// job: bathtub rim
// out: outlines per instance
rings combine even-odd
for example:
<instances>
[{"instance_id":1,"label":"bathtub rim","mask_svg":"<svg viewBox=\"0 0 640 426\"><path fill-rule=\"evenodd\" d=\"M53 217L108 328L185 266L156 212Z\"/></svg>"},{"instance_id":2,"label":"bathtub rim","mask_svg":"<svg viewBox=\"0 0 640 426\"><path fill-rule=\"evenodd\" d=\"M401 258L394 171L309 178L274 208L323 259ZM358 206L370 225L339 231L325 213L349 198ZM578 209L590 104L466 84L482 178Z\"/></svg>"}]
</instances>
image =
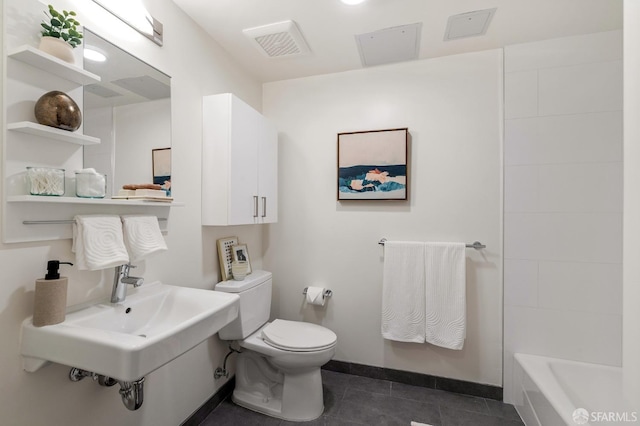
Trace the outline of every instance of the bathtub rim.
<instances>
[{"instance_id":1,"label":"bathtub rim","mask_svg":"<svg viewBox=\"0 0 640 426\"><path fill-rule=\"evenodd\" d=\"M519 353L515 353L514 358L529 378L536 386L556 412L557 416L563 419L567 425L574 425L572 414L578 408L584 408L588 410L591 407L577 407L575 403L566 393L551 367L552 363L579 365L589 368L596 367L606 369L621 369L621 367L603 364L585 362L531 354ZM589 421L585 426L592 425Z\"/></svg>"}]
</instances>

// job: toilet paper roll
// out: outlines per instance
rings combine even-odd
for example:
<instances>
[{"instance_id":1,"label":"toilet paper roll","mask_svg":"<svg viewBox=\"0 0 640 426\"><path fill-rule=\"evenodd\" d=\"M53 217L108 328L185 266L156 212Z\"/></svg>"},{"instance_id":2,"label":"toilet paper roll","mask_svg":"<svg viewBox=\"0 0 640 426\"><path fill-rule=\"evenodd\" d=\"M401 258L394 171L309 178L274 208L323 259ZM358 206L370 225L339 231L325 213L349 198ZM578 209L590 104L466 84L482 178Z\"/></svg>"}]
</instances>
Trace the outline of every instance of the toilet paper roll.
<instances>
[{"instance_id":1,"label":"toilet paper roll","mask_svg":"<svg viewBox=\"0 0 640 426\"><path fill-rule=\"evenodd\" d=\"M324 296L325 288L321 287L315 287L311 286L307 288L306 301L308 304L320 306L324 306L326 300Z\"/></svg>"}]
</instances>

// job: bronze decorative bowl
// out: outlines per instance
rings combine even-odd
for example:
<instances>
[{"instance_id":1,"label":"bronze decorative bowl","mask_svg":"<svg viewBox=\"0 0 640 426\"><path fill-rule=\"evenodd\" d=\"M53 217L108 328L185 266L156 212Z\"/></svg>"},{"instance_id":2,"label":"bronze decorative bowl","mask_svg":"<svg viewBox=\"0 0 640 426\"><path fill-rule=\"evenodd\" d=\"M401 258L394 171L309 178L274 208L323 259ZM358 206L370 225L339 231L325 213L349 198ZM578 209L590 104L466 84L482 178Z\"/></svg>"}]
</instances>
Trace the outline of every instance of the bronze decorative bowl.
<instances>
[{"instance_id":1,"label":"bronze decorative bowl","mask_svg":"<svg viewBox=\"0 0 640 426\"><path fill-rule=\"evenodd\" d=\"M51 91L40 97L36 103L34 110L36 119L40 124L70 131L75 131L80 127L82 120L82 115L80 109L73 99L66 94L60 91Z\"/></svg>"}]
</instances>

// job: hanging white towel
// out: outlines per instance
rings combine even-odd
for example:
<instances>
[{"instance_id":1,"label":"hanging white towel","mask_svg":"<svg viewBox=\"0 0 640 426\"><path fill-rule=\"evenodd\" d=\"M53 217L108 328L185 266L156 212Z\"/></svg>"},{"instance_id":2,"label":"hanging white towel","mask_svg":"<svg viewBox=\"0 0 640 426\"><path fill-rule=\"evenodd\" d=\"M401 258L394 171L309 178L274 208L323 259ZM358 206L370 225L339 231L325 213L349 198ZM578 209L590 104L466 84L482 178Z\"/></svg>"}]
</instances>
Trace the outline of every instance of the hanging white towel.
<instances>
[{"instance_id":1,"label":"hanging white towel","mask_svg":"<svg viewBox=\"0 0 640 426\"><path fill-rule=\"evenodd\" d=\"M136 262L152 254L168 249L159 227L157 217L149 215L123 215L122 220L124 232L124 241L132 262Z\"/></svg>"},{"instance_id":2,"label":"hanging white towel","mask_svg":"<svg viewBox=\"0 0 640 426\"><path fill-rule=\"evenodd\" d=\"M74 217L73 232L73 241L72 250L76 255L76 262L79 270L100 270L128 263L129 257L123 241L122 225L119 215L78 215Z\"/></svg>"},{"instance_id":3,"label":"hanging white towel","mask_svg":"<svg viewBox=\"0 0 640 426\"><path fill-rule=\"evenodd\" d=\"M426 278L425 276L426 294L425 302L426 312L426 342L446 348L458 350L462 349L466 335L466 281L465 258L465 243L426 243L425 248Z\"/></svg>"},{"instance_id":4,"label":"hanging white towel","mask_svg":"<svg viewBox=\"0 0 640 426\"><path fill-rule=\"evenodd\" d=\"M425 266L424 262L425 256L424 243L412 242L386 241L384 248L383 282L382 301L382 336L386 339L406 342L425 343Z\"/></svg>"}]
</instances>

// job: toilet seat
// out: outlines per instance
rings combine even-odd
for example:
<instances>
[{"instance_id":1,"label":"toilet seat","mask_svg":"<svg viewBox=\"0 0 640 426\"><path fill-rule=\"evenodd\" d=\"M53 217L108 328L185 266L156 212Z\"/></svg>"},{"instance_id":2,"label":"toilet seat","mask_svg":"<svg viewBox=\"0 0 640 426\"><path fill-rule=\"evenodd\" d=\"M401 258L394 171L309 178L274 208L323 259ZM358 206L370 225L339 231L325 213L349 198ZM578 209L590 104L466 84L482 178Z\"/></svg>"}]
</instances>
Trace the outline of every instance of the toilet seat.
<instances>
[{"instance_id":1,"label":"toilet seat","mask_svg":"<svg viewBox=\"0 0 640 426\"><path fill-rule=\"evenodd\" d=\"M262 338L264 342L271 346L285 351L302 352L308 352L317 351L329 348L335 345L337 340L336 334L332 331L324 327L315 324L304 322L277 319L272 322L262 329Z\"/></svg>"}]
</instances>

